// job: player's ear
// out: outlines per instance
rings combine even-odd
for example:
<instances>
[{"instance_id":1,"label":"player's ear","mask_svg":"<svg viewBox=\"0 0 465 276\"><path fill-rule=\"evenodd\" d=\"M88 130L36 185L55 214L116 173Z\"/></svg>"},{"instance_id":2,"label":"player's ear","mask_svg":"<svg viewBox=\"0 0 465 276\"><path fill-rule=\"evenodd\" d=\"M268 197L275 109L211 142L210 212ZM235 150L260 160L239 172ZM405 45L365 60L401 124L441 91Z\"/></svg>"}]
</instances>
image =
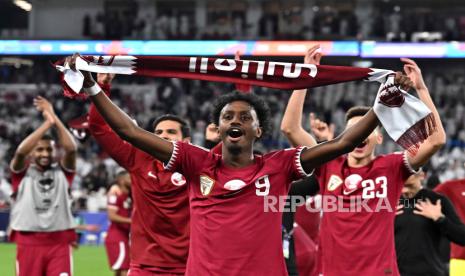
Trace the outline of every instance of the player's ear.
<instances>
[{"instance_id":1,"label":"player's ear","mask_svg":"<svg viewBox=\"0 0 465 276\"><path fill-rule=\"evenodd\" d=\"M377 131L377 135L376 140L377 144L382 144L383 140L383 135L380 128L378 127L376 131Z\"/></svg>"},{"instance_id":2,"label":"player's ear","mask_svg":"<svg viewBox=\"0 0 465 276\"><path fill-rule=\"evenodd\" d=\"M262 136L262 132L263 132L261 127L257 127L256 130L256 135L255 135L257 139L261 137Z\"/></svg>"},{"instance_id":3,"label":"player's ear","mask_svg":"<svg viewBox=\"0 0 465 276\"><path fill-rule=\"evenodd\" d=\"M191 141L191 137L186 137L182 139L183 142L190 143Z\"/></svg>"}]
</instances>

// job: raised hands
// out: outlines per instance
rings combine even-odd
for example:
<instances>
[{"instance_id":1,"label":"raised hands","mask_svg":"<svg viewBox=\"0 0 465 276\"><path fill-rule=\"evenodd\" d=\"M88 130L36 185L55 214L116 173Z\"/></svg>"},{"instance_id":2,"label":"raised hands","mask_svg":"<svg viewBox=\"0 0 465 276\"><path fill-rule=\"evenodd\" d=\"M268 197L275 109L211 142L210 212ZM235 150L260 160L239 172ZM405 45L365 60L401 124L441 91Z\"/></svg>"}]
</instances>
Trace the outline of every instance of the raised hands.
<instances>
[{"instance_id":1,"label":"raised hands","mask_svg":"<svg viewBox=\"0 0 465 276\"><path fill-rule=\"evenodd\" d=\"M416 90L428 89L427 88L422 75L421 70L416 63L416 62L410 59L406 58L401 58L401 60L404 64L404 67L403 67L405 74L409 77L413 84L413 88Z\"/></svg>"},{"instance_id":2,"label":"raised hands","mask_svg":"<svg viewBox=\"0 0 465 276\"><path fill-rule=\"evenodd\" d=\"M310 127L317 141L328 141L333 139L334 137L335 127L334 123L329 125L325 122L317 118L316 118L314 113L310 113L309 119L310 123Z\"/></svg>"},{"instance_id":3,"label":"raised hands","mask_svg":"<svg viewBox=\"0 0 465 276\"><path fill-rule=\"evenodd\" d=\"M305 64L309 64L320 65L320 62L323 55L322 55L319 44L317 44L308 49L304 57L304 62Z\"/></svg>"},{"instance_id":4,"label":"raised hands","mask_svg":"<svg viewBox=\"0 0 465 276\"><path fill-rule=\"evenodd\" d=\"M56 116L52 105L49 101L44 98L40 96L37 96L33 101L33 105L35 106L38 111L42 112L42 114L45 120L52 126L56 124Z\"/></svg>"},{"instance_id":5,"label":"raised hands","mask_svg":"<svg viewBox=\"0 0 465 276\"><path fill-rule=\"evenodd\" d=\"M205 140L210 141L217 143L220 141L220 137L219 135L218 128L214 123L210 123L207 127L205 133Z\"/></svg>"}]
</instances>

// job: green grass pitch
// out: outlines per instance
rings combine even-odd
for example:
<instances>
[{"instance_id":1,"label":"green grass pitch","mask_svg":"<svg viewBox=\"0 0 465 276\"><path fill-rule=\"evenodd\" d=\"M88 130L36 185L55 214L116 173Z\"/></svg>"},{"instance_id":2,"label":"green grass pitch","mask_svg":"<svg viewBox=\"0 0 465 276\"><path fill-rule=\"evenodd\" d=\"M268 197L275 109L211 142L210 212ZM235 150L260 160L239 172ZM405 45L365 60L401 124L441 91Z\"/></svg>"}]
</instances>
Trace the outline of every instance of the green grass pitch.
<instances>
[{"instance_id":1,"label":"green grass pitch","mask_svg":"<svg viewBox=\"0 0 465 276\"><path fill-rule=\"evenodd\" d=\"M80 246L79 249L73 251L74 269L74 276L109 276L113 275L109 268L105 251L104 246ZM10 244L0 243L0 276L15 276L15 262L16 248L15 244Z\"/></svg>"}]
</instances>

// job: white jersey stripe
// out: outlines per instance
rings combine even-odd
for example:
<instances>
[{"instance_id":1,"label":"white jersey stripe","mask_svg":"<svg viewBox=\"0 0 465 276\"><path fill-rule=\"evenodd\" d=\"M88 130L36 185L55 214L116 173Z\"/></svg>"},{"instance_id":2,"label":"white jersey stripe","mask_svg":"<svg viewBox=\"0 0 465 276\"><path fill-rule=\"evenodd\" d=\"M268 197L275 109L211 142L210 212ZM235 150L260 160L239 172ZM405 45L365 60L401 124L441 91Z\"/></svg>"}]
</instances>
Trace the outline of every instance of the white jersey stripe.
<instances>
[{"instance_id":1,"label":"white jersey stripe","mask_svg":"<svg viewBox=\"0 0 465 276\"><path fill-rule=\"evenodd\" d=\"M125 254L125 249L124 242L120 241L119 244L119 255L116 261L113 265L112 268L114 270L119 270L121 267L125 258L126 252Z\"/></svg>"}]
</instances>

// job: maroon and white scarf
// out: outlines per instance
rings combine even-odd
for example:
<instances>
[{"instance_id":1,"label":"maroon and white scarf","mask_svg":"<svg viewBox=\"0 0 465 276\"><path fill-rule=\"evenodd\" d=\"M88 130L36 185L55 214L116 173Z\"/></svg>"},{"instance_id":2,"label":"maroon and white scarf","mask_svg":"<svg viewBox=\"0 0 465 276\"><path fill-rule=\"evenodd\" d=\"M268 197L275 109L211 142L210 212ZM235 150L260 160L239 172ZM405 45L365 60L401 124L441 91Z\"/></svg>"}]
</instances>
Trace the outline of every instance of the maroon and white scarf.
<instances>
[{"instance_id":1,"label":"maroon and white scarf","mask_svg":"<svg viewBox=\"0 0 465 276\"><path fill-rule=\"evenodd\" d=\"M435 129L434 117L430 110L419 100L394 85L394 72L389 70L340 66L319 65L266 61L239 60L219 58L197 57L138 56L83 56L76 59L76 69L100 73L110 73L156 77L180 78L211 81L235 83L241 85L253 85L285 90L302 89L356 80L377 81L381 83L374 105L374 110L387 133L402 147L414 154L420 145ZM56 68L63 73L63 84L65 95L69 97L79 97L83 82L83 75L78 71L73 71L61 61L55 64Z\"/></svg>"}]
</instances>

